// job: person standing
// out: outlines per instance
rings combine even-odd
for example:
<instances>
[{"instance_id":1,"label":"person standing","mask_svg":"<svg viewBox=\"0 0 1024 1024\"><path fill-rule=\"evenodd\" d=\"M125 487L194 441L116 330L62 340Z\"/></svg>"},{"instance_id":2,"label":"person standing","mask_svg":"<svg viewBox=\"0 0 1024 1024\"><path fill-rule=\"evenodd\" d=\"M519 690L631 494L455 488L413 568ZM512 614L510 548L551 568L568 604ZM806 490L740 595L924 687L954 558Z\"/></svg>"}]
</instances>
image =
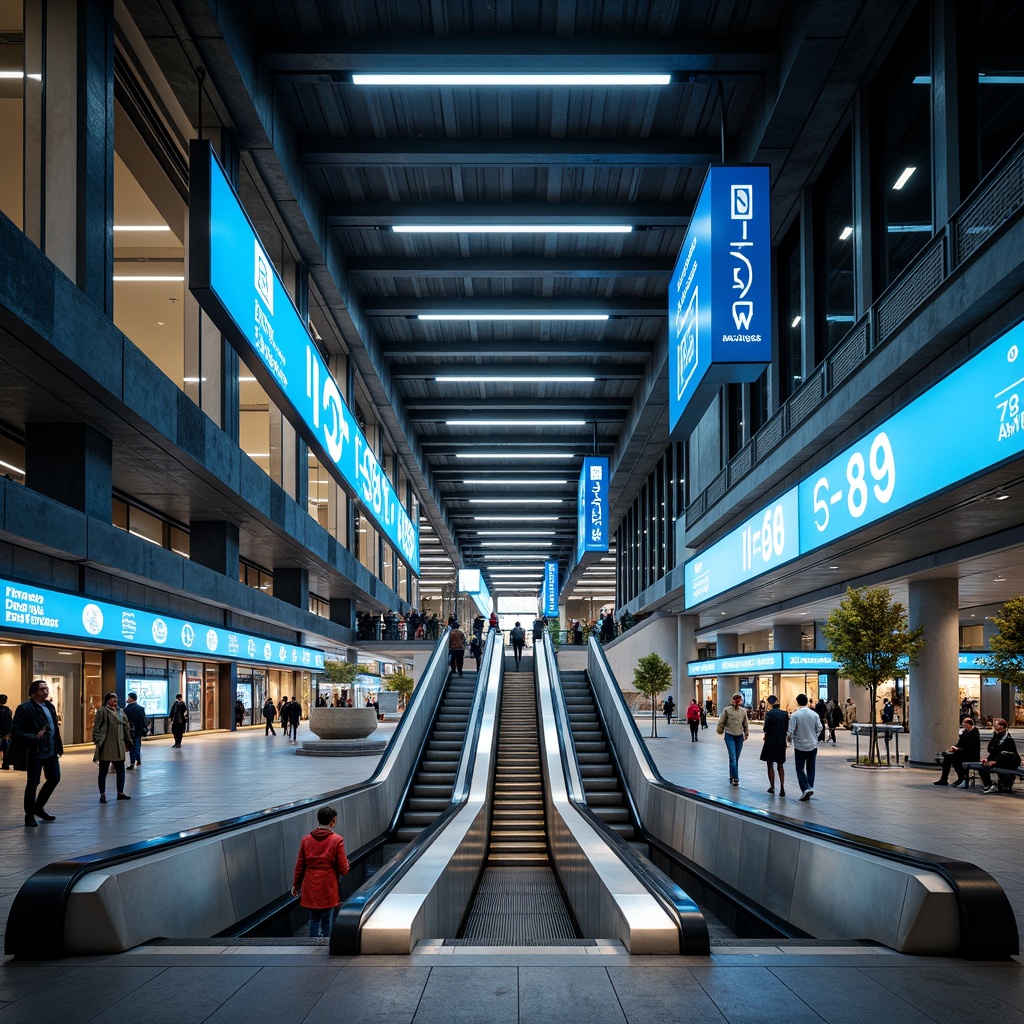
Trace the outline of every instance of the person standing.
<instances>
[{"instance_id":1,"label":"person standing","mask_svg":"<svg viewBox=\"0 0 1024 1024\"><path fill-rule=\"evenodd\" d=\"M702 720L702 710L695 697L687 707L685 715L690 730L691 738L691 742L698 742L698 727Z\"/></svg>"},{"instance_id":2,"label":"person standing","mask_svg":"<svg viewBox=\"0 0 1024 1024\"><path fill-rule=\"evenodd\" d=\"M518 620L510 633L510 638L516 670L519 670L525 642L525 632Z\"/></svg>"},{"instance_id":3,"label":"person standing","mask_svg":"<svg viewBox=\"0 0 1024 1024\"><path fill-rule=\"evenodd\" d=\"M843 707L843 720L846 728L849 730L856 721L857 715L857 707L852 697L848 697Z\"/></svg>"},{"instance_id":4,"label":"person standing","mask_svg":"<svg viewBox=\"0 0 1024 1024\"><path fill-rule=\"evenodd\" d=\"M271 697L268 695L261 712L265 722L265 735L272 735L276 736L276 731L274 728L274 722L277 716L277 711Z\"/></svg>"},{"instance_id":5,"label":"person standing","mask_svg":"<svg viewBox=\"0 0 1024 1024\"><path fill-rule=\"evenodd\" d=\"M7 694L0 694L0 754L2 754L2 761L0 761L0 769L6 770L10 768L9 758L10 744L13 721L13 713L7 705L8 699Z\"/></svg>"},{"instance_id":6,"label":"person standing","mask_svg":"<svg viewBox=\"0 0 1024 1024\"><path fill-rule=\"evenodd\" d=\"M129 754L127 770L132 770L136 767L141 767L141 741L147 730L147 717L145 709L138 701L138 695L135 691L128 693L127 702L124 712L131 728L132 743Z\"/></svg>"},{"instance_id":7,"label":"person standing","mask_svg":"<svg viewBox=\"0 0 1024 1024\"><path fill-rule=\"evenodd\" d=\"M459 624L457 620L452 624L449 634L448 646L451 671L462 677L465 651L467 641L466 634L459 628Z\"/></svg>"},{"instance_id":8,"label":"person standing","mask_svg":"<svg viewBox=\"0 0 1024 1024\"><path fill-rule=\"evenodd\" d=\"M963 786L967 780L967 771L964 766L966 762L980 762L980 735L971 717L964 717L962 724L962 731L953 745L944 752L940 779L935 781L934 785L946 786L951 768L955 769L958 778L953 787Z\"/></svg>"},{"instance_id":9,"label":"person standing","mask_svg":"<svg viewBox=\"0 0 1024 1024\"><path fill-rule=\"evenodd\" d=\"M112 765L116 775L117 800L127 800L132 799L124 793L126 752L132 747L131 727L124 711L119 708L117 694L111 691L105 695L103 706L96 709L92 733L92 740L95 747L93 761L99 765L98 783L101 803L106 803L105 787L108 772Z\"/></svg>"},{"instance_id":10,"label":"person standing","mask_svg":"<svg viewBox=\"0 0 1024 1024\"><path fill-rule=\"evenodd\" d=\"M243 723L245 714L245 707L240 698L236 700L234 710L236 729L241 727Z\"/></svg>"},{"instance_id":11,"label":"person standing","mask_svg":"<svg viewBox=\"0 0 1024 1024\"><path fill-rule=\"evenodd\" d=\"M470 652L475 661L477 674L479 673L482 653L481 639L474 634L470 644Z\"/></svg>"},{"instance_id":12,"label":"person standing","mask_svg":"<svg viewBox=\"0 0 1024 1024\"><path fill-rule=\"evenodd\" d=\"M343 838L333 831L338 818L334 807L324 806L317 810L318 827L301 840L295 866L291 894L300 898L300 905L309 911L309 937L330 937L335 912L341 901L338 877L349 873L349 863L346 857Z\"/></svg>"},{"instance_id":13,"label":"person standing","mask_svg":"<svg viewBox=\"0 0 1024 1024\"><path fill-rule=\"evenodd\" d=\"M189 712L181 693L178 693L170 710L169 719L174 742L171 749L181 748L182 739L187 727L189 719Z\"/></svg>"},{"instance_id":14,"label":"person standing","mask_svg":"<svg viewBox=\"0 0 1024 1024\"><path fill-rule=\"evenodd\" d=\"M794 753L797 777L801 792L800 800L807 801L813 793L814 787L818 735L821 728L821 720L816 712L809 707L806 694L800 693L796 695L797 709L790 718L787 735L794 748Z\"/></svg>"},{"instance_id":15,"label":"person standing","mask_svg":"<svg viewBox=\"0 0 1024 1024\"><path fill-rule=\"evenodd\" d=\"M818 737L819 742L825 742L827 738L828 712L827 706L825 701L819 697L813 709L819 718L820 726Z\"/></svg>"},{"instance_id":16,"label":"person standing","mask_svg":"<svg viewBox=\"0 0 1024 1024\"><path fill-rule=\"evenodd\" d=\"M292 745L297 745L297 732L301 718L301 707L296 696L292 696L287 702L284 709L282 718L285 725L285 731Z\"/></svg>"},{"instance_id":17,"label":"person standing","mask_svg":"<svg viewBox=\"0 0 1024 1024\"><path fill-rule=\"evenodd\" d=\"M775 794L775 770L777 765L779 781L779 796L785 797L784 778L784 768L788 735L789 717L788 713L779 707L778 697L771 695L767 698L768 709L765 714L763 727L764 739L760 759L766 763L769 786L767 793Z\"/></svg>"},{"instance_id":18,"label":"person standing","mask_svg":"<svg viewBox=\"0 0 1024 1024\"><path fill-rule=\"evenodd\" d=\"M666 719L666 726L670 726L675 709L675 703L674 698L671 694L664 700L662 709Z\"/></svg>"},{"instance_id":19,"label":"person standing","mask_svg":"<svg viewBox=\"0 0 1024 1024\"><path fill-rule=\"evenodd\" d=\"M749 718L746 710L743 706L743 696L738 693L733 695L730 706L725 708L720 715L717 730L719 736L723 734L729 757L730 783L734 786L739 786L738 771L738 764L744 741L749 737Z\"/></svg>"},{"instance_id":20,"label":"person standing","mask_svg":"<svg viewBox=\"0 0 1024 1024\"><path fill-rule=\"evenodd\" d=\"M45 681L37 679L30 684L28 700L19 705L14 714L12 723L10 760L15 770L27 772L24 800L25 827L38 827L36 816L50 822L56 817L44 811L45 805L61 779L59 759L63 752L63 747L56 708L49 700L49 687ZM41 776L46 778L42 788L36 793Z\"/></svg>"}]
</instances>

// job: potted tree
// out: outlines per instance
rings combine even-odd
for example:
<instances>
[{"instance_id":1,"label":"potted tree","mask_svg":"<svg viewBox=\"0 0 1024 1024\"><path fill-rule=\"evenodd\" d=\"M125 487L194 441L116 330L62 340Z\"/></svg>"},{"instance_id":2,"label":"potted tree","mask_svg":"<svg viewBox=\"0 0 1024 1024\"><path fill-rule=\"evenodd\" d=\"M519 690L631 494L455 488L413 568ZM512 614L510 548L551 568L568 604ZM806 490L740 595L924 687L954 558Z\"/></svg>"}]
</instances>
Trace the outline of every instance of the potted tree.
<instances>
[{"instance_id":1,"label":"potted tree","mask_svg":"<svg viewBox=\"0 0 1024 1024\"><path fill-rule=\"evenodd\" d=\"M1010 685L1016 693L1024 692L1024 596L1018 595L1007 600L997 615L992 616L992 621L999 631L990 638L990 652L982 662L983 671Z\"/></svg>"},{"instance_id":2,"label":"potted tree","mask_svg":"<svg viewBox=\"0 0 1024 1024\"><path fill-rule=\"evenodd\" d=\"M415 685L414 678L403 672L397 672L385 677L383 681L386 688L391 691L396 691L399 695L400 708L404 708L408 703L413 691Z\"/></svg>"},{"instance_id":3,"label":"potted tree","mask_svg":"<svg viewBox=\"0 0 1024 1024\"><path fill-rule=\"evenodd\" d=\"M652 714L652 727L651 738L657 738L657 712L656 701L657 695L670 687L672 680L671 666L656 653L651 653L640 658L634 673L633 686L637 691L650 699Z\"/></svg>"},{"instance_id":4,"label":"potted tree","mask_svg":"<svg viewBox=\"0 0 1024 1024\"><path fill-rule=\"evenodd\" d=\"M887 587L865 588L848 588L846 597L825 621L822 631L833 658L840 664L842 673L853 684L867 689L871 730L867 757L860 764L875 767L881 764L878 753L876 700L879 686L903 673L907 664L914 664L924 644L924 625L910 631L906 612L901 603L894 601Z\"/></svg>"}]
</instances>

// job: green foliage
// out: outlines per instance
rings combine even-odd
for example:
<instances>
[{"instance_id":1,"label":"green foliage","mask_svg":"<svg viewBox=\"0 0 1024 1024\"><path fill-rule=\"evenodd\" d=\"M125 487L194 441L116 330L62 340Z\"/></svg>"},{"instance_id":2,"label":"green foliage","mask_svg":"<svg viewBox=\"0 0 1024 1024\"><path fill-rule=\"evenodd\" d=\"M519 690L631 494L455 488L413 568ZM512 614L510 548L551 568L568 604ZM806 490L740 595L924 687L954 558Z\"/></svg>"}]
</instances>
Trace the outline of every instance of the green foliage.
<instances>
[{"instance_id":1,"label":"green foliage","mask_svg":"<svg viewBox=\"0 0 1024 1024\"><path fill-rule=\"evenodd\" d=\"M415 684L414 679L410 676L401 672L397 672L391 675L383 677L382 682L387 690L399 692L402 705L407 704L412 694Z\"/></svg>"},{"instance_id":2,"label":"green foliage","mask_svg":"<svg viewBox=\"0 0 1024 1024\"><path fill-rule=\"evenodd\" d=\"M360 666L353 663L336 660L324 660L324 672L333 685L351 687L360 671Z\"/></svg>"},{"instance_id":3,"label":"green foliage","mask_svg":"<svg viewBox=\"0 0 1024 1024\"><path fill-rule=\"evenodd\" d=\"M657 737L657 718L655 702L657 695L670 687L672 680L672 670L670 665L656 653L653 652L640 658L634 673L633 686L641 694L651 699L652 725L652 737Z\"/></svg>"},{"instance_id":4,"label":"green foliage","mask_svg":"<svg viewBox=\"0 0 1024 1024\"><path fill-rule=\"evenodd\" d=\"M991 653L981 662L984 671L994 676L1004 683L1010 684L1019 692L1024 693L1024 596L1018 595L1007 600L1002 607L999 614L993 616L992 620L999 632L992 636L990 642Z\"/></svg>"},{"instance_id":5,"label":"green foliage","mask_svg":"<svg viewBox=\"0 0 1024 1024\"><path fill-rule=\"evenodd\" d=\"M558 619L549 619L547 626L547 631L552 640L553 650L558 651L561 632L560 623Z\"/></svg>"}]
</instances>

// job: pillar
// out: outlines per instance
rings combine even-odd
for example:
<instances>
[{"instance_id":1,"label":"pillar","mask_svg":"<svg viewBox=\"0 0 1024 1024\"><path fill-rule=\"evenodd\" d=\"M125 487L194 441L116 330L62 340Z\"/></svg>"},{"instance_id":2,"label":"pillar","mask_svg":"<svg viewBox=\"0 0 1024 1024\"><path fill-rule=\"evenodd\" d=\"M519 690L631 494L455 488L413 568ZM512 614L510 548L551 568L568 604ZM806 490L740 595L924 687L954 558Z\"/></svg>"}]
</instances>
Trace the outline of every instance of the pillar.
<instances>
[{"instance_id":1,"label":"pillar","mask_svg":"<svg viewBox=\"0 0 1024 1024\"><path fill-rule=\"evenodd\" d=\"M112 518L112 441L92 427L79 423L27 423L25 430L25 482L27 487L109 524Z\"/></svg>"},{"instance_id":2,"label":"pillar","mask_svg":"<svg viewBox=\"0 0 1024 1024\"><path fill-rule=\"evenodd\" d=\"M798 624L778 624L773 626L773 650L780 651L799 652L802 648L802 627Z\"/></svg>"},{"instance_id":3,"label":"pillar","mask_svg":"<svg viewBox=\"0 0 1024 1024\"><path fill-rule=\"evenodd\" d=\"M126 654L124 650L103 650L101 658L102 693L117 692L119 706L123 708L126 702L126 687L125 683L126 669Z\"/></svg>"},{"instance_id":4,"label":"pillar","mask_svg":"<svg viewBox=\"0 0 1024 1024\"><path fill-rule=\"evenodd\" d=\"M738 634L724 633L718 633L716 637L716 654L718 658L734 656L739 653L739 647ZM717 705L720 710L729 703L729 699L736 690L737 680L737 675L720 675L718 676L717 693Z\"/></svg>"},{"instance_id":5,"label":"pillar","mask_svg":"<svg viewBox=\"0 0 1024 1024\"><path fill-rule=\"evenodd\" d=\"M331 598L329 602L330 610L330 621L351 630L356 630L356 602L348 598Z\"/></svg>"},{"instance_id":6,"label":"pillar","mask_svg":"<svg viewBox=\"0 0 1024 1024\"><path fill-rule=\"evenodd\" d=\"M236 730L234 708L236 696L237 666L235 662L218 663L218 717L220 726ZM200 727L205 727L205 723L201 723Z\"/></svg>"},{"instance_id":7,"label":"pillar","mask_svg":"<svg viewBox=\"0 0 1024 1024\"><path fill-rule=\"evenodd\" d=\"M309 574L307 569L275 566L273 570L274 581L273 586L274 597L303 610L307 610L309 605Z\"/></svg>"},{"instance_id":8,"label":"pillar","mask_svg":"<svg viewBox=\"0 0 1024 1024\"><path fill-rule=\"evenodd\" d=\"M191 521L190 526L190 560L236 580L239 570L239 529L235 524L225 521Z\"/></svg>"},{"instance_id":9,"label":"pillar","mask_svg":"<svg viewBox=\"0 0 1024 1024\"><path fill-rule=\"evenodd\" d=\"M685 708L695 696L694 686L687 674L687 663L697 659L696 631L699 627L699 617L691 615L677 615L677 648L675 680L671 692L675 700L677 713L681 715L685 712Z\"/></svg>"},{"instance_id":10,"label":"pillar","mask_svg":"<svg viewBox=\"0 0 1024 1024\"><path fill-rule=\"evenodd\" d=\"M916 666L912 666L909 672L911 704L910 762L916 766L933 768L936 752L947 748L956 736L958 728L958 659L959 637L958 583L955 578L909 582L909 623L911 630L924 624L926 641Z\"/></svg>"}]
</instances>

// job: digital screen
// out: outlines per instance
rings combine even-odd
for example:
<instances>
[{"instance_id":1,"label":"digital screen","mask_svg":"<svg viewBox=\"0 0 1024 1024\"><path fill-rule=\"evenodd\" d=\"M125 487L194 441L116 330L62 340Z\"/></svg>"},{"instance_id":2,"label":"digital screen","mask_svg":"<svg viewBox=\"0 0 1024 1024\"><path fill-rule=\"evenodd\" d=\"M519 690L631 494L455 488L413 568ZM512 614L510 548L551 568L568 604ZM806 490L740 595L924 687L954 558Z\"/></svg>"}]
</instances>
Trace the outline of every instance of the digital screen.
<instances>
[{"instance_id":1,"label":"digital screen","mask_svg":"<svg viewBox=\"0 0 1024 1024\"><path fill-rule=\"evenodd\" d=\"M489 615L493 607L493 603L480 569L463 569L458 571L457 576L458 590L466 593L472 598L477 609L485 616Z\"/></svg>"},{"instance_id":2,"label":"digital screen","mask_svg":"<svg viewBox=\"0 0 1024 1024\"><path fill-rule=\"evenodd\" d=\"M419 573L418 527L404 509L393 486L343 398L338 385L313 340L207 141L192 141L190 151L190 290L238 351L240 355L344 489L353 496L413 572Z\"/></svg>"},{"instance_id":3,"label":"digital screen","mask_svg":"<svg viewBox=\"0 0 1024 1024\"><path fill-rule=\"evenodd\" d=\"M609 548L608 495L610 467L608 457L587 456L584 460L578 484L578 514L577 561L587 552L607 552Z\"/></svg>"},{"instance_id":4,"label":"digital screen","mask_svg":"<svg viewBox=\"0 0 1024 1024\"><path fill-rule=\"evenodd\" d=\"M550 560L545 562L544 575L544 583L542 591L542 614L547 618L558 618L559 575L558 562Z\"/></svg>"},{"instance_id":5,"label":"digital screen","mask_svg":"<svg viewBox=\"0 0 1024 1024\"><path fill-rule=\"evenodd\" d=\"M723 384L756 380L771 361L772 323L770 216L770 186L767 166L716 166L709 169L671 278L668 296L669 352L669 431L676 437L690 433L714 395Z\"/></svg>"},{"instance_id":6,"label":"digital screen","mask_svg":"<svg viewBox=\"0 0 1024 1024\"><path fill-rule=\"evenodd\" d=\"M138 696L138 702L145 710L147 716L166 716L169 712L169 697L170 683L167 677L125 677L125 693L135 692Z\"/></svg>"},{"instance_id":7,"label":"digital screen","mask_svg":"<svg viewBox=\"0 0 1024 1024\"><path fill-rule=\"evenodd\" d=\"M817 671L825 669L836 670L840 667L829 652L787 652L771 651L695 661L687 663L687 676L695 677L786 671Z\"/></svg>"}]
</instances>

